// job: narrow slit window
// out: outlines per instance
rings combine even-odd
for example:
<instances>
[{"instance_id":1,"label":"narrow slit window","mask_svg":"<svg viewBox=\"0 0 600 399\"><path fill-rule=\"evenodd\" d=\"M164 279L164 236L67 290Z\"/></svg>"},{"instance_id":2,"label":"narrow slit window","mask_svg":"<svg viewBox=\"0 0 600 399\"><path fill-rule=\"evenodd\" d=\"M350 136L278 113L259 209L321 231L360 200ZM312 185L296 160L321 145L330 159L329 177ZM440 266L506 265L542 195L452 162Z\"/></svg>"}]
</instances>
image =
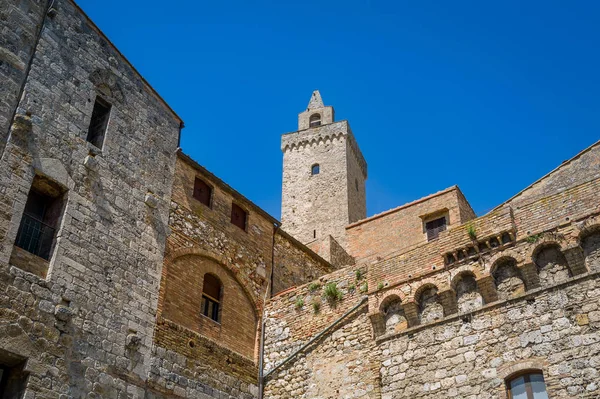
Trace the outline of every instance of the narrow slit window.
<instances>
[{"instance_id":1,"label":"narrow slit window","mask_svg":"<svg viewBox=\"0 0 600 399\"><path fill-rule=\"evenodd\" d=\"M438 238L440 233L441 232L446 230L446 217L442 217L437 219L426 222L425 227L428 241L430 241Z\"/></svg>"},{"instance_id":2,"label":"narrow slit window","mask_svg":"<svg viewBox=\"0 0 600 399\"><path fill-rule=\"evenodd\" d=\"M313 164L311 168L311 175L316 175L320 173L320 165L318 164Z\"/></svg>"},{"instance_id":3,"label":"narrow slit window","mask_svg":"<svg viewBox=\"0 0 600 399\"><path fill-rule=\"evenodd\" d=\"M212 188L205 182L199 178L195 178L193 194L193 197L200 202L209 207L211 206Z\"/></svg>"},{"instance_id":4,"label":"narrow slit window","mask_svg":"<svg viewBox=\"0 0 600 399\"><path fill-rule=\"evenodd\" d=\"M245 231L246 231L247 218L247 212L235 203L232 203L231 222L233 224Z\"/></svg>"},{"instance_id":5,"label":"narrow slit window","mask_svg":"<svg viewBox=\"0 0 600 399\"><path fill-rule=\"evenodd\" d=\"M309 121L310 128L320 126L321 124L321 115L317 113L312 115L311 114Z\"/></svg>"},{"instance_id":6,"label":"narrow slit window","mask_svg":"<svg viewBox=\"0 0 600 399\"><path fill-rule=\"evenodd\" d=\"M208 317L217 322L220 322L221 307L222 285L218 278L210 274L205 274L203 286L201 311L204 316Z\"/></svg>"},{"instance_id":7,"label":"narrow slit window","mask_svg":"<svg viewBox=\"0 0 600 399\"><path fill-rule=\"evenodd\" d=\"M87 136L87 141L94 145L96 147L101 149L102 148L108 123L110 117L111 105L100 97L96 97Z\"/></svg>"}]
</instances>

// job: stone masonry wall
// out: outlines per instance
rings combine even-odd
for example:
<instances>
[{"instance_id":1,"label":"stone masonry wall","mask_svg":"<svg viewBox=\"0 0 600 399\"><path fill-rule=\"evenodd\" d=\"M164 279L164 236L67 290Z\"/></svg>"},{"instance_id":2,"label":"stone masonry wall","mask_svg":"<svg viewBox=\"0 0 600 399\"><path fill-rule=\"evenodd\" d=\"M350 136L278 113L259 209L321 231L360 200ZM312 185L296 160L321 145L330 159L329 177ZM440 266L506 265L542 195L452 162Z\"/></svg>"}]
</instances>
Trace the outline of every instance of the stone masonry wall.
<instances>
[{"instance_id":1,"label":"stone masonry wall","mask_svg":"<svg viewBox=\"0 0 600 399\"><path fill-rule=\"evenodd\" d=\"M10 139L0 160L0 206L2 217L0 221L0 301L4 304L1 318L0 349L27 361L26 398L91 397L143 397L152 360L152 348L160 274L167 229L171 184L181 121L155 93L72 1L58 0L54 2L55 13L46 20L11 130ZM9 263L28 192L35 175L43 176L65 189L65 206L58 226L56 244L46 268L46 279L27 273ZM95 100L99 92L110 98L112 108L103 149L96 148L85 140ZM35 32L39 20L20 19L23 26L16 32ZM10 8L19 7L38 9L27 2L10 2Z\"/></svg>"},{"instance_id":2,"label":"stone masonry wall","mask_svg":"<svg viewBox=\"0 0 600 399\"><path fill-rule=\"evenodd\" d=\"M8 136L12 117L17 107L22 86L23 86L39 33L45 17L48 1L33 0L25 1L14 1L4 0L0 9L0 82L3 82L0 86L0 156L2 155Z\"/></svg>"},{"instance_id":3,"label":"stone masonry wall","mask_svg":"<svg viewBox=\"0 0 600 399\"><path fill-rule=\"evenodd\" d=\"M349 142L354 140L346 120L298 132L286 134L282 137L283 165L282 209L282 226L284 230L304 244L327 235L332 235L345 249L346 245L345 226L352 221L351 218L361 218L367 215L362 213L366 207L358 202L364 201L364 197L354 195L351 202L349 198L349 190L356 191L354 180L358 178L359 188L364 187L364 179L366 179L366 165L356 160L349 159L359 157L358 146L354 145L350 146ZM311 167L314 163L321 165L319 174L311 175ZM349 171L348 162L352 165L363 165L364 172L357 173L358 166ZM349 177L353 185L349 186Z\"/></svg>"}]
</instances>

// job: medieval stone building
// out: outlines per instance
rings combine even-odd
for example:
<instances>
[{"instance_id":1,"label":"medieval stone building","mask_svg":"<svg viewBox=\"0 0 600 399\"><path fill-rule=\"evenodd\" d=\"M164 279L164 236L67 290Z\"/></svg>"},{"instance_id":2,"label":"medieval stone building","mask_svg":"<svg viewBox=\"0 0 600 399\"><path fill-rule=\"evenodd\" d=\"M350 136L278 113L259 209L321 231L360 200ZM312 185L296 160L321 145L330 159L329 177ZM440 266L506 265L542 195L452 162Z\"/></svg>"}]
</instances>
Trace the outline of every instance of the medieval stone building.
<instances>
[{"instance_id":1,"label":"medieval stone building","mask_svg":"<svg viewBox=\"0 0 600 399\"><path fill-rule=\"evenodd\" d=\"M314 92L305 111L300 113L298 131L282 135L283 183L281 223L182 152L178 145L183 122L72 0L0 0L0 398L246 398L377 398L599 398L600 342L600 142L586 149L487 214L477 217L457 185L382 213L366 217L367 164L347 121L335 121L333 107L325 106L319 92Z\"/></svg>"}]
</instances>

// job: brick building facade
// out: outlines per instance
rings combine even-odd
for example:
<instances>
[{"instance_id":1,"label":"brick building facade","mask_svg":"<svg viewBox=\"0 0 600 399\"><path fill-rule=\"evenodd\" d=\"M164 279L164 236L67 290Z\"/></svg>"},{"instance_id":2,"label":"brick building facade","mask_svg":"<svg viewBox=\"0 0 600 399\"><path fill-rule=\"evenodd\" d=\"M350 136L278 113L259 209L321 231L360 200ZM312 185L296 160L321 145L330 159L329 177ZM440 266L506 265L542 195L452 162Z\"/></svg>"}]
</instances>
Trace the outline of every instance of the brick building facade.
<instances>
[{"instance_id":1,"label":"brick building facade","mask_svg":"<svg viewBox=\"0 0 600 399\"><path fill-rule=\"evenodd\" d=\"M600 267L600 143L596 143L487 214L477 218L461 191L455 186L378 215L366 218L366 163L347 121L335 121L333 110L314 92L306 110L299 115L299 131L283 135L282 224L178 149L182 121L72 0L1 0L0 106L0 398L377 398L521 398L543 388L551 398L598 397L600 358L600 287L597 280Z\"/></svg>"}]
</instances>

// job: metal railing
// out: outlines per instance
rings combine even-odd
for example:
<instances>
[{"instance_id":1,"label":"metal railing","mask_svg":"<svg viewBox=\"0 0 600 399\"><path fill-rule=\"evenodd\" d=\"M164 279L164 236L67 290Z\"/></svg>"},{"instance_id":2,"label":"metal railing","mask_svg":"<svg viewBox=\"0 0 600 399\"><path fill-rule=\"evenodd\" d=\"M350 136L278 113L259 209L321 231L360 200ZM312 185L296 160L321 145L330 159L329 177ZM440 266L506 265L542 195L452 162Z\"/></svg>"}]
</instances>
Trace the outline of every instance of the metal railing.
<instances>
[{"instance_id":1,"label":"metal railing","mask_svg":"<svg viewBox=\"0 0 600 399\"><path fill-rule=\"evenodd\" d=\"M39 220L27 214L23 214L15 243L15 245L31 253L44 259L49 260L55 233L55 229Z\"/></svg>"}]
</instances>

